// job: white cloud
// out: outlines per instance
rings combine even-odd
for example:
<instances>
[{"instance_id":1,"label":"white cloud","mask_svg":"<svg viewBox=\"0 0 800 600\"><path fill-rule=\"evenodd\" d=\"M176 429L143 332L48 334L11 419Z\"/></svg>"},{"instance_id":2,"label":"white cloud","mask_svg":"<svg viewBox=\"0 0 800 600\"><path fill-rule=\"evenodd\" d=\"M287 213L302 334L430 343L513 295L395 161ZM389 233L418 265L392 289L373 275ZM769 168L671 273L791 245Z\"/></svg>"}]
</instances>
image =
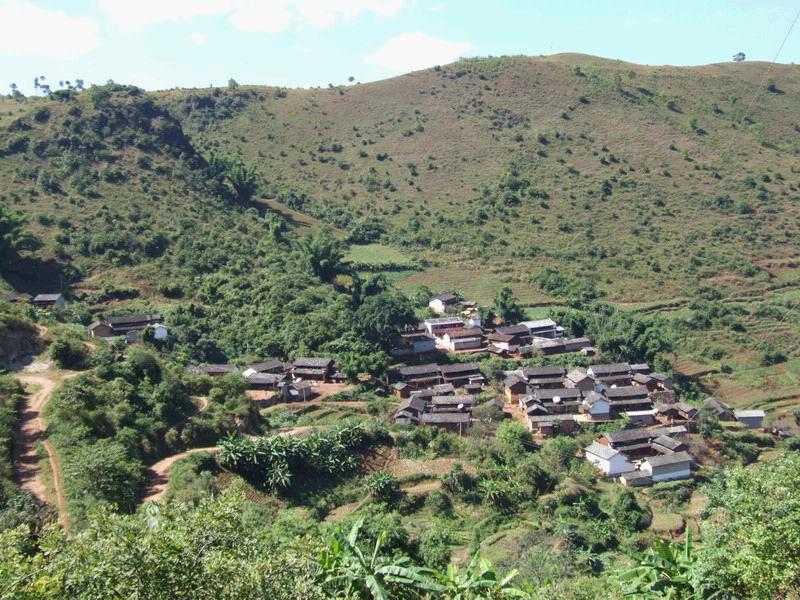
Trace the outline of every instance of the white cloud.
<instances>
[{"instance_id":1,"label":"white cloud","mask_svg":"<svg viewBox=\"0 0 800 600\"><path fill-rule=\"evenodd\" d=\"M321 28L332 27L341 18L348 20L356 17L363 13L372 13L378 16L388 17L395 16L407 0L100 0L100 7L107 15L110 21L124 31L139 31L149 26L169 21L187 21L195 17L226 15L235 27L243 31L275 33L286 31L292 24Z\"/></svg>"},{"instance_id":2,"label":"white cloud","mask_svg":"<svg viewBox=\"0 0 800 600\"><path fill-rule=\"evenodd\" d=\"M37 56L56 58L72 58L89 52L100 45L97 23L90 18L70 16L63 12L45 9L25 1L11 0L0 0L0 22L2 26L0 37L0 55Z\"/></svg>"},{"instance_id":3,"label":"white cloud","mask_svg":"<svg viewBox=\"0 0 800 600\"><path fill-rule=\"evenodd\" d=\"M231 10L233 4L232 0L100 0L99 6L113 24L123 31L140 31L149 26L164 22L177 21L187 21L198 16L210 16L223 14Z\"/></svg>"},{"instance_id":4,"label":"white cloud","mask_svg":"<svg viewBox=\"0 0 800 600\"><path fill-rule=\"evenodd\" d=\"M364 63L370 65L378 67L389 72L402 73L422 69L441 64L452 62L473 48L473 44L466 42L456 42L432 36L419 32L407 32L388 39L377 51L365 57Z\"/></svg>"},{"instance_id":5,"label":"white cloud","mask_svg":"<svg viewBox=\"0 0 800 600\"><path fill-rule=\"evenodd\" d=\"M201 45L205 44L207 40L207 36L204 32L192 32L189 36L190 40L197 45Z\"/></svg>"}]
</instances>

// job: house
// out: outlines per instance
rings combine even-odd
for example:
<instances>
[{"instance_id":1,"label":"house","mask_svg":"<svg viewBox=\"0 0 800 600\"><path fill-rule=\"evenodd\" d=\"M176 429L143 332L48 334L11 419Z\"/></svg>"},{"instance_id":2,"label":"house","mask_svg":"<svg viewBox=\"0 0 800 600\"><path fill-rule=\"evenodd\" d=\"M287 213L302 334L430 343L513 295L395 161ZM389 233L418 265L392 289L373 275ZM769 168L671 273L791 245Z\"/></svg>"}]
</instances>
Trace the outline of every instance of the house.
<instances>
[{"instance_id":1,"label":"house","mask_svg":"<svg viewBox=\"0 0 800 600\"><path fill-rule=\"evenodd\" d=\"M399 345L391 350L391 355L396 357L420 354L436 351L436 342L435 338L429 335L424 331L416 331L418 332L404 333L400 334Z\"/></svg>"},{"instance_id":2,"label":"house","mask_svg":"<svg viewBox=\"0 0 800 600\"><path fill-rule=\"evenodd\" d=\"M446 396L435 396L431 398L428 404L428 408L430 412L459 412L464 411L471 412L475 403L475 397L472 395L450 395Z\"/></svg>"},{"instance_id":3,"label":"house","mask_svg":"<svg viewBox=\"0 0 800 600\"><path fill-rule=\"evenodd\" d=\"M578 413L582 398L582 392L575 388L555 388L553 389L540 389L534 390L530 396L521 398L521 401L528 399L525 404L530 404L531 401L536 402L544 406L553 413Z\"/></svg>"},{"instance_id":4,"label":"house","mask_svg":"<svg viewBox=\"0 0 800 600\"><path fill-rule=\"evenodd\" d=\"M449 383L444 383L435 385L431 388L435 395L440 396L455 395L455 388L453 384Z\"/></svg>"},{"instance_id":5,"label":"house","mask_svg":"<svg viewBox=\"0 0 800 600\"><path fill-rule=\"evenodd\" d=\"M312 399L316 394L311 384L307 381L298 381L290 382L284 381L279 384L279 389L283 396L283 400L286 402L297 402L306 401Z\"/></svg>"},{"instance_id":6,"label":"house","mask_svg":"<svg viewBox=\"0 0 800 600\"><path fill-rule=\"evenodd\" d=\"M649 376L658 383L659 389L664 390L673 390L674 386L671 378L665 374L659 373L650 373Z\"/></svg>"},{"instance_id":7,"label":"house","mask_svg":"<svg viewBox=\"0 0 800 600\"><path fill-rule=\"evenodd\" d=\"M735 420L734 411L726 404L715 398L709 398L703 403L703 408L708 412L714 416L720 421L731 421Z\"/></svg>"},{"instance_id":8,"label":"house","mask_svg":"<svg viewBox=\"0 0 800 600\"><path fill-rule=\"evenodd\" d=\"M428 334L436 338L440 338L448 331L455 329L459 329L464 327L464 323L461 318L455 316L451 317L446 317L427 319L423 322L425 328Z\"/></svg>"},{"instance_id":9,"label":"house","mask_svg":"<svg viewBox=\"0 0 800 600\"><path fill-rule=\"evenodd\" d=\"M583 412L588 415L593 420L608 420L610 417L609 401L602 395L596 392L592 391L585 395L581 404L582 413Z\"/></svg>"},{"instance_id":10,"label":"house","mask_svg":"<svg viewBox=\"0 0 800 600\"><path fill-rule=\"evenodd\" d=\"M483 331L478 327L463 327L461 328L453 329L446 331L440 339L440 347L453 352L457 351L479 349L483 346Z\"/></svg>"},{"instance_id":11,"label":"house","mask_svg":"<svg viewBox=\"0 0 800 600\"><path fill-rule=\"evenodd\" d=\"M476 309L472 309L461 312L462 318L468 327L481 327L482 321L480 314Z\"/></svg>"},{"instance_id":12,"label":"house","mask_svg":"<svg viewBox=\"0 0 800 600\"><path fill-rule=\"evenodd\" d=\"M243 371L243 376L246 378L255 373L259 373L278 374L283 375L291 370L291 365L278 360L273 359L273 360L264 361L251 364L248 368Z\"/></svg>"},{"instance_id":13,"label":"house","mask_svg":"<svg viewBox=\"0 0 800 600\"><path fill-rule=\"evenodd\" d=\"M564 329L560 327L550 318L544 319L527 321L523 321L520 325L525 327L528 331L530 338L545 338L554 339L564 335Z\"/></svg>"},{"instance_id":14,"label":"house","mask_svg":"<svg viewBox=\"0 0 800 600\"><path fill-rule=\"evenodd\" d=\"M614 476L634 470L634 467L624 453L593 441L589 446L584 449L586 460L596 467L607 476Z\"/></svg>"},{"instance_id":15,"label":"house","mask_svg":"<svg viewBox=\"0 0 800 600\"><path fill-rule=\"evenodd\" d=\"M528 423L530 431L537 432L544 437L554 435L561 433L570 433L574 431L576 427L576 422L573 414L553 414L551 415L528 415Z\"/></svg>"},{"instance_id":16,"label":"house","mask_svg":"<svg viewBox=\"0 0 800 600\"><path fill-rule=\"evenodd\" d=\"M161 314L157 313L150 314L139 314L119 316L112 316L94 322L88 326L88 333L91 337L102 338L106 338L126 335L131 332L140 332L149 327L154 327L154 339L158 340L162 340L166 338L168 334L167 328L162 325L163 318Z\"/></svg>"},{"instance_id":17,"label":"house","mask_svg":"<svg viewBox=\"0 0 800 600\"><path fill-rule=\"evenodd\" d=\"M275 391L279 390L279 385L284 379L284 374L264 373L259 373L255 372L245 377L248 389L258 390Z\"/></svg>"},{"instance_id":18,"label":"house","mask_svg":"<svg viewBox=\"0 0 800 600\"><path fill-rule=\"evenodd\" d=\"M0 301L11 303L31 303L32 298L29 294L23 293L7 293L3 294L0 294Z\"/></svg>"},{"instance_id":19,"label":"house","mask_svg":"<svg viewBox=\"0 0 800 600\"><path fill-rule=\"evenodd\" d=\"M438 366L443 383L450 383L457 387L472 383L483 383L485 379L477 364L473 363L456 363L448 365L444 365Z\"/></svg>"},{"instance_id":20,"label":"house","mask_svg":"<svg viewBox=\"0 0 800 600\"><path fill-rule=\"evenodd\" d=\"M441 375L438 364L433 363L405 367L398 369L397 374L401 382L405 383L416 389L421 389L441 382Z\"/></svg>"},{"instance_id":21,"label":"house","mask_svg":"<svg viewBox=\"0 0 800 600\"><path fill-rule=\"evenodd\" d=\"M528 390L528 387L526 381L516 374L510 374L503 380L504 394L507 402L513 403L518 401L520 396L526 394Z\"/></svg>"},{"instance_id":22,"label":"house","mask_svg":"<svg viewBox=\"0 0 800 600\"><path fill-rule=\"evenodd\" d=\"M226 364L210 364L201 368L201 372L206 375L213 377L221 376L229 374L238 372L238 368L234 365Z\"/></svg>"},{"instance_id":23,"label":"house","mask_svg":"<svg viewBox=\"0 0 800 600\"><path fill-rule=\"evenodd\" d=\"M575 387L586 393L595 390L595 380L589 376L586 370L582 368L572 368L566 375L565 382L565 387Z\"/></svg>"},{"instance_id":24,"label":"house","mask_svg":"<svg viewBox=\"0 0 800 600\"><path fill-rule=\"evenodd\" d=\"M735 410L734 415L735 419L743 424L748 429L759 429L763 427L763 421L765 417L765 411L761 410Z\"/></svg>"},{"instance_id":25,"label":"house","mask_svg":"<svg viewBox=\"0 0 800 600\"><path fill-rule=\"evenodd\" d=\"M617 401L630 400L647 401L649 405L649 393L646 387L633 385L631 386L612 386L605 391L606 395L611 402Z\"/></svg>"},{"instance_id":26,"label":"house","mask_svg":"<svg viewBox=\"0 0 800 600\"><path fill-rule=\"evenodd\" d=\"M428 305L433 312L439 314L443 314L447 312L455 312L460 306L460 300L456 295L449 293L443 293L438 295L437 295L430 299Z\"/></svg>"},{"instance_id":27,"label":"house","mask_svg":"<svg viewBox=\"0 0 800 600\"><path fill-rule=\"evenodd\" d=\"M627 363L614 363L612 364L603 364L591 365L587 370L587 374L593 378L604 381L608 381L610 385L616 379L622 379L631 380L631 366Z\"/></svg>"},{"instance_id":28,"label":"house","mask_svg":"<svg viewBox=\"0 0 800 600\"><path fill-rule=\"evenodd\" d=\"M394 416L394 422L401 425L412 424L418 424L420 416L426 408L426 401L421 395L406 399L399 404Z\"/></svg>"},{"instance_id":29,"label":"house","mask_svg":"<svg viewBox=\"0 0 800 600\"><path fill-rule=\"evenodd\" d=\"M531 388L552 388L559 389L564 387L564 381L566 374L566 369L561 366L545 366L541 367L522 367L522 373L523 377Z\"/></svg>"},{"instance_id":30,"label":"house","mask_svg":"<svg viewBox=\"0 0 800 600\"><path fill-rule=\"evenodd\" d=\"M66 308L66 304L64 296L59 293L50 293L48 294L38 294L33 298L32 303L35 307L58 311L64 311Z\"/></svg>"},{"instance_id":31,"label":"house","mask_svg":"<svg viewBox=\"0 0 800 600\"><path fill-rule=\"evenodd\" d=\"M531 343L531 338L529 330L523 325L512 326L500 327L486 337L488 342L501 350L509 351L512 346L518 346Z\"/></svg>"},{"instance_id":32,"label":"house","mask_svg":"<svg viewBox=\"0 0 800 600\"><path fill-rule=\"evenodd\" d=\"M680 421L694 421L699 413L697 408L684 402L677 402L668 404L658 403L655 405L658 417L663 421L669 422Z\"/></svg>"},{"instance_id":33,"label":"house","mask_svg":"<svg viewBox=\"0 0 800 600\"><path fill-rule=\"evenodd\" d=\"M635 363L630 365L630 371L634 374L638 374L645 375L649 374L651 370L649 364L645 363Z\"/></svg>"},{"instance_id":34,"label":"house","mask_svg":"<svg viewBox=\"0 0 800 600\"><path fill-rule=\"evenodd\" d=\"M332 373L334 363L333 359L329 358L302 357L296 359L292 364L291 372L292 376L295 380L308 380L324 382L328 381Z\"/></svg>"},{"instance_id":35,"label":"house","mask_svg":"<svg viewBox=\"0 0 800 600\"><path fill-rule=\"evenodd\" d=\"M652 448L661 454L668 454L685 450L686 448L685 444L681 441L665 435L660 435L652 441Z\"/></svg>"},{"instance_id":36,"label":"house","mask_svg":"<svg viewBox=\"0 0 800 600\"><path fill-rule=\"evenodd\" d=\"M407 383L403 382L398 382L394 384L393 383L392 387L396 396L400 398L409 398L414 388Z\"/></svg>"},{"instance_id":37,"label":"house","mask_svg":"<svg viewBox=\"0 0 800 600\"><path fill-rule=\"evenodd\" d=\"M653 409L648 409L646 410L631 410L621 413L633 424L642 426L653 425L656 421L656 411Z\"/></svg>"},{"instance_id":38,"label":"house","mask_svg":"<svg viewBox=\"0 0 800 600\"><path fill-rule=\"evenodd\" d=\"M650 442L662 435L672 436L667 428L643 428L639 427L615 432L604 433L599 442L621 451L632 457L647 455L654 453Z\"/></svg>"},{"instance_id":39,"label":"house","mask_svg":"<svg viewBox=\"0 0 800 600\"><path fill-rule=\"evenodd\" d=\"M465 435L471 423L471 415L467 412L423 412L420 417L420 424L425 425L438 427L461 435Z\"/></svg>"},{"instance_id":40,"label":"house","mask_svg":"<svg viewBox=\"0 0 800 600\"><path fill-rule=\"evenodd\" d=\"M641 471L651 478L653 482L657 482L691 478L691 456L685 451L649 457L644 460L641 466Z\"/></svg>"}]
</instances>

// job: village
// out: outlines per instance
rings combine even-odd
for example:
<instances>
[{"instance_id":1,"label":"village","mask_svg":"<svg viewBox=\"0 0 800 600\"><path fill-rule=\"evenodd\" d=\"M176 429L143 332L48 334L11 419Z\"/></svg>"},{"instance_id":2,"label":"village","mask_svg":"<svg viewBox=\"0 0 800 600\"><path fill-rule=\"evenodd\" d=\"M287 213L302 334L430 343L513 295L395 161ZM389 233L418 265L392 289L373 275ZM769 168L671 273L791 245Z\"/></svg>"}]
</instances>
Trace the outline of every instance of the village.
<instances>
[{"instance_id":1,"label":"village","mask_svg":"<svg viewBox=\"0 0 800 600\"><path fill-rule=\"evenodd\" d=\"M428 305L430 317L422 320L415 329L398 332L399 341L391 353L396 362L389 371L387 383L398 402L390 421L400 427L436 427L464 437L476 421L476 408L491 407L501 419L515 419L524 425L536 439L575 434L600 425L621 424L618 430L601 433L582 451L585 460L596 467L600 476L611 478L626 486L642 486L663 481L692 478L693 459L685 442L686 435L697 431L699 408L680 400L669 375L652 371L649 364L598 363L569 367L563 364L528 366L521 364L527 358L570 354L592 360L598 352L588 337L568 337L565 329L549 318L487 327L482 323L477 305L448 292L431 297ZM287 362L277 359L267 359L243 366L231 364L188 365L188 374L210 377L239 376L245 381L248 395L259 409L282 403L301 403L338 393L350 384L332 357L305 356ZM131 345L142 341L164 342L170 333L160 312L105 317L92 322L86 330L89 337ZM719 400L709 399L706 406L721 420L736 423L744 429L763 429L764 410L732 410ZM4 301L29 303L41 309L56 312L67 310L63 294L54 293L26 296L3 297ZM493 356L520 363L518 367L503 372L501 379L491 380L469 356Z\"/></svg>"}]
</instances>

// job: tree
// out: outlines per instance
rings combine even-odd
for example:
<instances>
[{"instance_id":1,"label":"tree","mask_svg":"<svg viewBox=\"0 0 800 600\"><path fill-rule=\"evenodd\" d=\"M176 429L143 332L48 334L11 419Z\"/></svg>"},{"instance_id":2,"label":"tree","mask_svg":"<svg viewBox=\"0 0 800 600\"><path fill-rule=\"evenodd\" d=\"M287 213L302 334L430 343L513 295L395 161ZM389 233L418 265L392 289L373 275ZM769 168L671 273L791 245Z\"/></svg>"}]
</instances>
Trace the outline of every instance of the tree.
<instances>
[{"instance_id":1,"label":"tree","mask_svg":"<svg viewBox=\"0 0 800 600\"><path fill-rule=\"evenodd\" d=\"M66 369L80 369L84 367L87 355L87 349L79 339L63 336L58 338L50 345L49 352L49 356L55 361L59 368Z\"/></svg>"},{"instance_id":2,"label":"tree","mask_svg":"<svg viewBox=\"0 0 800 600\"><path fill-rule=\"evenodd\" d=\"M705 576L716 586L739 597L758 598L777 598L795 595L800 591L800 475L800 456L786 455L780 458L753 468L736 467L725 471L705 490L709 503L701 528L703 532L703 544L700 556Z\"/></svg>"},{"instance_id":3,"label":"tree","mask_svg":"<svg viewBox=\"0 0 800 600\"><path fill-rule=\"evenodd\" d=\"M495 297L494 303L496 312L505 323L515 323L521 321L524 317L524 313L519 303L510 287L505 286L500 289Z\"/></svg>"},{"instance_id":4,"label":"tree","mask_svg":"<svg viewBox=\"0 0 800 600\"><path fill-rule=\"evenodd\" d=\"M364 486L367 492L377 499L386 502L393 500L400 494L400 489L399 484L395 478L389 473L385 471L377 471L367 476L364 482Z\"/></svg>"},{"instance_id":5,"label":"tree","mask_svg":"<svg viewBox=\"0 0 800 600\"><path fill-rule=\"evenodd\" d=\"M0 260L6 261L14 254L21 250L32 250L36 248L37 244L36 238L25 227L27 223L27 218L21 213L13 211L7 208L5 204L0 203Z\"/></svg>"},{"instance_id":6,"label":"tree","mask_svg":"<svg viewBox=\"0 0 800 600\"><path fill-rule=\"evenodd\" d=\"M382 347L388 351L394 346L401 330L417 323L412 305L406 297L396 292L387 291L367 297L356 311L354 318L354 326L363 338Z\"/></svg>"},{"instance_id":7,"label":"tree","mask_svg":"<svg viewBox=\"0 0 800 600\"><path fill-rule=\"evenodd\" d=\"M297 239L297 247L310 271L324 282L331 282L343 269L343 263L346 247L344 243L334 237L331 228L323 227L316 236L307 236Z\"/></svg>"},{"instance_id":8,"label":"tree","mask_svg":"<svg viewBox=\"0 0 800 600\"><path fill-rule=\"evenodd\" d=\"M237 196L242 200L249 201L258 189L258 174L255 164L248 167L244 165L240 160L231 165L228 170L227 177Z\"/></svg>"},{"instance_id":9,"label":"tree","mask_svg":"<svg viewBox=\"0 0 800 600\"><path fill-rule=\"evenodd\" d=\"M350 333L326 345L326 351L330 351L335 355L339 369L351 380L355 380L362 375L368 375L374 378L379 378L383 376L390 363L390 357L380 346L365 340L354 333Z\"/></svg>"},{"instance_id":10,"label":"tree","mask_svg":"<svg viewBox=\"0 0 800 600\"><path fill-rule=\"evenodd\" d=\"M227 83L228 89L233 90L237 89L239 86L238 82L232 78L230 78Z\"/></svg>"}]
</instances>

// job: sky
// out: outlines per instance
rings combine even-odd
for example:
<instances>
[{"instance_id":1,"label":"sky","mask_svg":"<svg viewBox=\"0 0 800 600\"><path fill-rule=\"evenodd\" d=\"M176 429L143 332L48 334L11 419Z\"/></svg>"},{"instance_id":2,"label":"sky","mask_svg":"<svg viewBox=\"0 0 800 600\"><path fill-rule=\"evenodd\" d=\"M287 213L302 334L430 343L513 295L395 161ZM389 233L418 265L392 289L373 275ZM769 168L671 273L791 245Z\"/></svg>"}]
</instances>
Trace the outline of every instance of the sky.
<instances>
[{"instance_id":1,"label":"sky","mask_svg":"<svg viewBox=\"0 0 800 600\"><path fill-rule=\"evenodd\" d=\"M151 89L224 86L231 77L241 84L311 87L377 80L452 61L464 56L533 55L578 52L644 64L696 65L729 61L735 52L745 52L748 60L772 61L800 8L799 0L672 0L663 3L646 0L153 0L0 0L0 92L8 92L12 82L25 94L34 93L33 78L43 75L54 90L60 80L83 79L87 85L112 80ZM800 21L783 48L778 62L800 62Z\"/></svg>"}]
</instances>

